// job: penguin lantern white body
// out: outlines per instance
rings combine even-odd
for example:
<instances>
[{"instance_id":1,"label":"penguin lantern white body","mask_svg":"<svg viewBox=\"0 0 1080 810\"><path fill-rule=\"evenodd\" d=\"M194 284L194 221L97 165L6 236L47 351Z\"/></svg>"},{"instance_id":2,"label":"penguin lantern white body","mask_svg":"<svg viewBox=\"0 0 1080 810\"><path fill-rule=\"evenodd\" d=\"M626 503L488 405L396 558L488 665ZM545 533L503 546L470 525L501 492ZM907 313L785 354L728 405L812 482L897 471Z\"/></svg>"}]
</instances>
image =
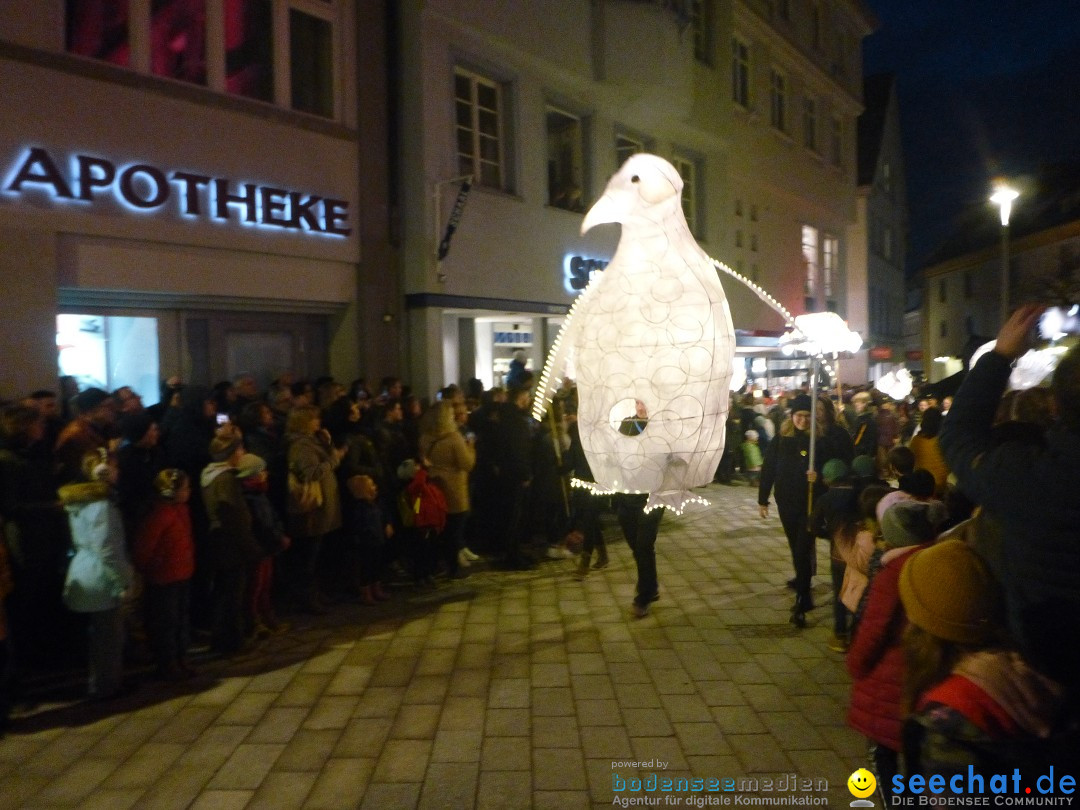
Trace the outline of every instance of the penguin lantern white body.
<instances>
[{"instance_id":1,"label":"penguin lantern white body","mask_svg":"<svg viewBox=\"0 0 1080 810\"><path fill-rule=\"evenodd\" d=\"M694 241L681 206L682 179L671 164L655 155L636 154L624 163L584 219L582 233L601 223L622 223L621 237L611 262L590 284L574 306L542 378L545 385L555 364L572 352L578 392L578 422L582 443L599 491L649 493L646 510L663 506L681 512L688 502L703 500L690 490L711 482L723 452L735 342L727 299L712 262Z\"/></svg>"}]
</instances>

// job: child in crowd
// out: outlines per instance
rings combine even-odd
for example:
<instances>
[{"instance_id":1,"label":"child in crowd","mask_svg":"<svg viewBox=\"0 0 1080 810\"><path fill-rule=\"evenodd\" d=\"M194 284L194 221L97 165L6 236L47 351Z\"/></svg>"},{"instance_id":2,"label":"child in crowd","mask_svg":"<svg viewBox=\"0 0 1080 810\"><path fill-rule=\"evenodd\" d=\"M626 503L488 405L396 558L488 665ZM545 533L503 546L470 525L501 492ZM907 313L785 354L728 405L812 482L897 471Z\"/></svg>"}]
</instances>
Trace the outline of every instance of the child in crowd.
<instances>
[{"instance_id":1,"label":"child in crowd","mask_svg":"<svg viewBox=\"0 0 1080 810\"><path fill-rule=\"evenodd\" d=\"M843 559L845 565L839 600L851 616L848 631L848 638L854 633L859 617L859 608L869 581L869 571L870 561L880 540L880 532L876 511L878 503L892 490L886 486L868 486L858 495L858 520L856 524L844 527L836 535L837 552Z\"/></svg>"},{"instance_id":2,"label":"child in crowd","mask_svg":"<svg viewBox=\"0 0 1080 810\"><path fill-rule=\"evenodd\" d=\"M892 493L877 505L884 548L875 553L881 557L880 569L871 579L862 616L852 637L846 660L848 671L852 678L852 690L847 723L868 738L870 757L877 779L887 802L892 778L898 771L898 756L902 746L901 731L904 716L901 697L904 678L904 657L901 643L902 633L906 622L899 594L900 573L904 563L916 549L924 547L935 539L938 525L944 520L944 507L938 502L927 503L910 499L900 493Z\"/></svg>"},{"instance_id":3,"label":"child in crowd","mask_svg":"<svg viewBox=\"0 0 1080 810\"><path fill-rule=\"evenodd\" d=\"M759 434L755 429L745 430L744 439L740 447L743 463L743 471L752 485L756 487L759 483L763 457L759 442Z\"/></svg>"},{"instance_id":4,"label":"child in crowd","mask_svg":"<svg viewBox=\"0 0 1080 810\"><path fill-rule=\"evenodd\" d=\"M246 452L240 459L237 468L237 475L244 498L252 517L252 530L262 553L249 572L246 597L245 632L262 637L288 629L278 621L272 603L272 590L274 566L274 557L291 547L291 540L285 533L284 525L268 498L269 479L264 458Z\"/></svg>"},{"instance_id":5,"label":"child in crowd","mask_svg":"<svg viewBox=\"0 0 1080 810\"><path fill-rule=\"evenodd\" d=\"M889 450L887 456L888 469L886 471L885 478L890 485L897 486L901 477L911 473L915 468L915 457L910 448L905 445L896 445Z\"/></svg>"},{"instance_id":6,"label":"child in crowd","mask_svg":"<svg viewBox=\"0 0 1080 810\"><path fill-rule=\"evenodd\" d=\"M346 488L352 499L345 517L345 529L348 540L352 569L350 577L360 602L370 606L391 597L383 588L382 581L385 575L386 561L385 542L394 536L393 524L385 518L379 501L377 485L372 477L359 473L346 480Z\"/></svg>"},{"instance_id":7,"label":"child in crowd","mask_svg":"<svg viewBox=\"0 0 1080 810\"><path fill-rule=\"evenodd\" d=\"M815 502L810 520L810 529L814 537L828 539L830 543L830 571L833 589L833 633L828 643L829 649L838 652L846 652L848 645L848 627L849 613L839 598L846 565L840 546L844 543L837 538L858 521L858 503L855 490L846 464L840 459L834 458L826 462L822 470L822 479L827 489Z\"/></svg>"},{"instance_id":8,"label":"child in crowd","mask_svg":"<svg viewBox=\"0 0 1080 810\"><path fill-rule=\"evenodd\" d=\"M70 563L63 590L63 601L71 611L89 614L89 671L88 692L92 699L106 699L119 695L123 688L123 652L125 636L122 603L133 582L133 570L127 556L121 513L111 499L117 476L116 460L103 449L84 456L82 467L84 481L63 485L58 491L60 500L67 512L75 554Z\"/></svg>"},{"instance_id":9,"label":"child in crowd","mask_svg":"<svg viewBox=\"0 0 1080 810\"><path fill-rule=\"evenodd\" d=\"M189 644L190 583L195 567L194 541L188 504L191 494L190 482L186 473L178 469L165 469L156 476L153 483L157 496L148 515L140 526L134 545L134 562L145 583L146 626L157 666L157 676L167 681L181 681L192 677L197 673L185 662Z\"/></svg>"},{"instance_id":10,"label":"child in crowd","mask_svg":"<svg viewBox=\"0 0 1080 810\"><path fill-rule=\"evenodd\" d=\"M903 641L906 659L905 702L912 715L905 730L905 756L908 773L953 775L968 773L969 766L981 773L1010 773L1014 768L1041 767L1048 762L1074 772L1080 752L1075 729L1071 736L1055 734L1063 718L1065 688L1032 668L1002 637L1004 599L1000 587L976 552L963 541L951 538L912 555L902 569L898 591L909 622Z\"/></svg>"}]
</instances>

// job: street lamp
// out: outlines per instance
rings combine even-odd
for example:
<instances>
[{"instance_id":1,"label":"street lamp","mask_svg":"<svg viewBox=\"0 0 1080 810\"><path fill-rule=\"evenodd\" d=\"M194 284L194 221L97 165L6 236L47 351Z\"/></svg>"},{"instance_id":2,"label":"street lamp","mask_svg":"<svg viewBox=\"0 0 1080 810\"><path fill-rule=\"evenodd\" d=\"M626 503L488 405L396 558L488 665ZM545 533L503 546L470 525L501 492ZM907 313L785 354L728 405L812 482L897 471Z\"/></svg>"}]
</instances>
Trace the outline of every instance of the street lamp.
<instances>
[{"instance_id":1,"label":"street lamp","mask_svg":"<svg viewBox=\"0 0 1080 810\"><path fill-rule=\"evenodd\" d=\"M1019 192L1003 183L996 183L989 201L998 206L1000 212L1002 249L1001 254L1000 318L1003 326L1008 316L1009 258L1009 220L1013 201L1019 196Z\"/></svg>"}]
</instances>

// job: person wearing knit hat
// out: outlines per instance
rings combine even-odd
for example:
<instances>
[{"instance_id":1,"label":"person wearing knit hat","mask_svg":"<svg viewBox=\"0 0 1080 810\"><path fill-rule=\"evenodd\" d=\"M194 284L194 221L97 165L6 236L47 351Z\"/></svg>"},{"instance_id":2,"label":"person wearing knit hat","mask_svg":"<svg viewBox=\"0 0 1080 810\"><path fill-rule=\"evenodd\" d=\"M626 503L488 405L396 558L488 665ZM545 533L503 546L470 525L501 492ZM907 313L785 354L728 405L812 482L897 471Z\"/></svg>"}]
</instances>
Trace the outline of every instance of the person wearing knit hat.
<instances>
[{"instance_id":1,"label":"person wearing knit hat","mask_svg":"<svg viewBox=\"0 0 1080 810\"><path fill-rule=\"evenodd\" d=\"M909 499L901 499L883 509L879 506L881 517L879 521L881 533L887 547L896 548L911 546L932 541L937 536L938 530L947 517L947 510L940 501L920 501ZM883 502L888 499L887 495Z\"/></svg>"},{"instance_id":2,"label":"person wearing knit hat","mask_svg":"<svg viewBox=\"0 0 1080 810\"><path fill-rule=\"evenodd\" d=\"M1055 740L1052 735L1063 719L1065 687L1033 669L1008 643L1003 632L1005 615L1003 591L973 547L958 539L949 539L909 555L900 573L899 594L909 625L904 637L904 650L908 664L904 700L913 712L905 752L909 769L918 773L966 773L969 766L982 772L1003 761L1003 754L1016 764L1016 751L1028 750L1033 764L1062 763L1061 754L1069 746L1075 762L1075 741Z\"/></svg>"},{"instance_id":3,"label":"person wearing knit hat","mask_svg":"<svg viewBox=\"0 0 1080 810\"><path fill-rule=\"evenodd\" d=\"M959 644L986 645L997 637L1003 615L1000 589L986 566L971 547L959 540L946 540L913 554L906 562L900 576L899 591L909 622L942 639ZM905 506L894 507L890 513Z\"/></svg>"},{"instance_id":4,"label":"person wearing knit hat","mask_svg":"<svg viewBox=\"0 0 1080 810\"><path fill-rule=\"evenodd\" d=\"M222 434L214 437L211 441L209 447L209 453L210 457L213 462L225 462L231 459L239 451L242 455L243 448L240 436L229 434ZM230 466L236 466L236 463Z\"/></svg>"},{"instance_id":5,"label":"person wearing knit hat","mask_svg":"<svg viewBox=\"0 0 1080 810\"><path fill-rule=\"evenodd\" d=\"M111 398L108 393L98 388L89 388L73 396L71 402L76 416L59 432L54 450L54 459L58 464L57 482L61 484L80 480L82 458L88 453L107 446L115 416Z\"/></svg>"},{"instance_id":6,"label":"person wearing knit hat","mask_svg":"<svg viewBox=\"0 0 1080 810\"><path fill-rule=\"evenodd\" d=\"M756 430L751 429L744 431L744 440L739 447L742 460L742 469L752 485L758 485L763 461L763 455L759 443L759 435Z\"/></svg>"},{"instance_id":7,"label":"person wearing knit hat","mask_svg":"<svg viewBox=\"0 0 1080 810\"><path fill-rule=\"evenodd\" d=\"M119 473L116 491L117 504L124 518L126 534L130 543L134 540L140 523L147 517L155 501L154 479L165 466L164 451L159 445L160 433L157 425L146 412L125 414L120 423L121 441L116 453Z\"/></svg>"},{"instance_id":8,"label":"person wearing knit hat","mask_svg":"<svg viewBox=\"0 0 1080 810\"><path fill-rule=\"evenodd\" d=\"M244 453L239 432L219 432L209 443L209 454L212 460L201 472L200 483L209 524L208 531L208 568L213 571L214 581L212 613L211 650L226 656L237 654L244 646L244 595L250 569L264 556L254 534L252 513L247 506L237 473L237 466Z\"/></svg>"},{"instance_id":9,"label":"person wearing knit hat","mask_svg":"<svg viewBox=\"0 0 1080 810\"><path fill-rule=\"evenodd\" d=\"M829 460L823 465L822 472L822 479L826 485L831 485L847 477L849 472L848 467L842 459L834 458Z\"/></svg>"},{"instance_id":10,"label":"person wearing knit hat","mask_svg":"<svg viewBox=\"0 0 1080 810\"><path fill-rule=\"evenodd\" d=\"M767 519L769 515L769 497L775 491L778 512L791 552L795 577L787 583L795 592L795 601L790 620L797 628L806 626L805 613L812 608L811 583L814 571L814 538L807 528L811 486L815 501L825 488L817 473L829 460L843 455L842 449L819 433L820 440L816 444L815 469L810 469L811 400L807 394L800 394L791 399L791 415L783 424L778 434L768 445L764 454L758 496L760 517ZM849 441L847 458L851 458Z\"/></svg>"}]
</instances>

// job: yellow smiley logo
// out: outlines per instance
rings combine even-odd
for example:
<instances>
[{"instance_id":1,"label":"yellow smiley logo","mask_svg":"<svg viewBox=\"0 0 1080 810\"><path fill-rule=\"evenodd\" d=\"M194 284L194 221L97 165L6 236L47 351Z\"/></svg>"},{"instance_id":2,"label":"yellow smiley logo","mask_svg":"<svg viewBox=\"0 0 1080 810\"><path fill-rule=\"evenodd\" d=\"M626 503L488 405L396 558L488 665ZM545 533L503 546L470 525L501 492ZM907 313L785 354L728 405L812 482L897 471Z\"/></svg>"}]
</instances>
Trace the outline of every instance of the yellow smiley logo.
<instances>
[{"instance_id":1,"label":"yellow smiley logo","mask_svg":"<svg viewBox=\"0 0 1080 810\"><path fill-rule=\"evenodd\" d=\"M876 779L873 773L864 768L860 768L851 774L847 782L850 793L857 798L865 798L873 794L876 788Z\"/></svg>"}]
</instances>

